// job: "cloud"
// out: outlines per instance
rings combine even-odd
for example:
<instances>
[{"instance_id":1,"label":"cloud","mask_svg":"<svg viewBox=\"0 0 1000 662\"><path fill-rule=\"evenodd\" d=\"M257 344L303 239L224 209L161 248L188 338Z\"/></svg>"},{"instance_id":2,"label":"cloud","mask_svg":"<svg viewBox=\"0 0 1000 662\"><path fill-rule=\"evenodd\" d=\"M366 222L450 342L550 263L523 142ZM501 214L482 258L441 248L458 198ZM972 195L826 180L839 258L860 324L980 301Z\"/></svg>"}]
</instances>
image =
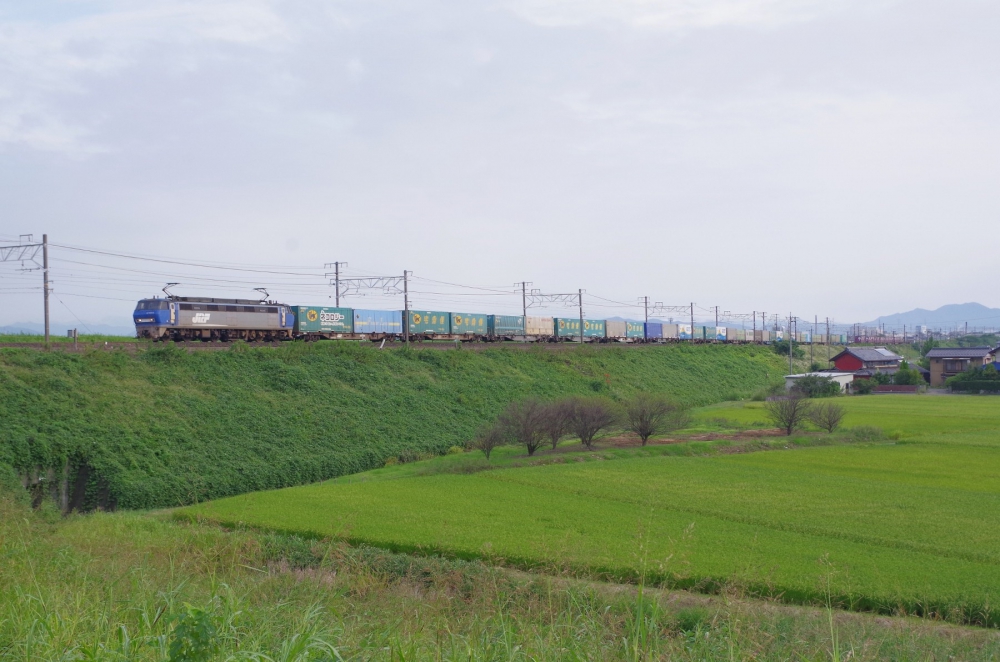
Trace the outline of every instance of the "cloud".
<instances>
[{"instance_id":1,"label":"cloud","mask_svg":"<svg viewBox=\"0 0 1000 662\"><path fill-rule=\"evenodd\" d=\"M102 112L80 113L80 103L107 79L154 65L194 70L216 50L230 48L278 49L292 39L291 29L266 1L241 2L204 0L200 2L123 2L95 6L93 13L61 20L8 20L0 23L0 147L16 145L79 156L106 149L94 141L94 129L102 120ZM184 55L156 62L164 46L180 48Z\"/></svg>"},{"instance_id":2,"label":"cloud","mask_svg":"<svg viewBox=\"0 0 1000 662\"><path fill-rule=\"evenodd\" d=\"M734 26L770 27L813 20L861 6L886 3L857 0L509 0L507 7L524 19L541 25L565 27L614 22L634 27L670 30Z\"/></svg>"}]
</instances>

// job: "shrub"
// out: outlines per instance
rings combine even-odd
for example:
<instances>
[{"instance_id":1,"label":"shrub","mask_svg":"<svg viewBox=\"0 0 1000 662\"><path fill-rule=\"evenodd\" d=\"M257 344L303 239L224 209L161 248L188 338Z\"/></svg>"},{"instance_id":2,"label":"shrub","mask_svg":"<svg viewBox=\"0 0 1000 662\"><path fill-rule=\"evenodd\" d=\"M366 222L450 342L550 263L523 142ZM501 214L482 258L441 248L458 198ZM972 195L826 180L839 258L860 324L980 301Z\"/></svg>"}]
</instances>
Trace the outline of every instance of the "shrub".
<instances>
[{"instance_id":1,"label":"shrub","mask_svg":"<svg viewBox=\"0 0 1000 662\"><path fill-rule=\"evenodd\" d=\"M645 446L651 436L678 429L687 425L689 418L685 409L675 402L662 395L652 395L641 391L625 405L624 414L626 428L640 437L642 445Z\"/></svg>"},{"instance_id":2,"label":"shrub","mask_svg":"<svg viewBox=\"0 0 1000 662\"><path fill-rule=\"evenodd\" d=\"M893 376L893 383L897 385L916 385L923 384L924 380L919 371L911 369L906 361L902 361L899 369Z\"/></svg>"},{"instance_id":3,"label":"shrub","mask_svg":"<svg viewBox=\"0 0 1000 662\"><path fill-rule=\"evenodd\" d=\"M815 398L828 397L840 395L841 391L840 385L831 378L814 375L808 375L795 380L792 391L806 398Z\"/></svg>"},{"instance_id":4,"label":"shrub","mask_svg":"<svg viewBox=\"0 0 1000 662\"><path fill-rule=\"evenodd\" d=\"M541 425L545 436L551 444L552 449L556 449L559 441L570 431L570 426L573 414L573 404L571 400L564 399L545 404L542 413Z\"/></svg>"},{"instance_id":5,"label":"shrub","mask_svg":"<svg viewBox=\"0 0 1000 662\"><path fill-rule=\"evenodd\" d=\"M860 379L854 381L852 384L853 393L857 395L867 395L872 393L877 385L877 383L870 379Z\"/></svg>"},{"instance_id":6,"label":"shrub","mask_svg":"<svg viewBox=\"0 0 1000 662\"><path fill-rule=\"evenodd\" d=\"M176 620L175 626L170 635L169 652L169 662L206 662L214 658L219 648L218 633L210 614L204 610L185 604L186 610Z\"/></svg>"},{"instance_id":7,"label":"shrub","mask_svg":"<svg viewBox=\"0 0 1000 662\"><path fill-rule=\"evenodd\" d=\"M465 449L461 446L454 445L456 446L452 446L448 449L446 454L450 455L457 454L461 454L465 452Z\"/></svg>"},{"instance_id":8,"label":"shrub","mask_svg":"<svg viewBox=\"0 0 1000 662\"><path fill-rule=\"evenodd\" d=\"M594 438L602 431L611 427L617 422L619 417L614 404L605 398L597 397L581 397L572 399L572 406L571 429L587 449L591 451Z\"/></svg>"},{"instance_id":9,"label":"shrub","mask_svg":"<svg viewBox=\"0 0 1000 662\"><path fill-rule=\"evenodd\" d=\"M536 398L528 398L521 401L511 403L500 416L499 421L500 430L498 434L525 446L530 457L540 446L544 438L544 431L542 426L545 406Z\"/></svg>"},{"instance_id":10,"label":"shrub","mask_svg":"<svg viewBox=\"0 0 1000 662\"><path fill-rule=\"evenodd\" d=\"M784 431L788 436L807 419L811 410L809 403L805 399L793 394L786 397L772 400L765 404L765 410L773 423Z\"/></svg>"},{"instance_id":11,"label":"shrub","mask_svg":"<svg viewBox=\"0 0 1000 662\"><path fill-rule=\"evenodd\" d=\"M810 413L809 420L818 427L830 433L834 432L840 425L845 414L844 408L834 402L828 402L815 405Z\"/></svg>"},{"instance_id":12,"label":"shrub","mask_svg":"<svg viewBox=\"0 0 1000 662\"><path fill-rule=\"evenodd\" d=\"M785 340L777 340L772 343L772 348L774 352L780 355L787 356L789 353L789 341ZM793 358L802 358L806 355L800 345L793 345Z\"/></svg>"},{"instance_id":13,"label":"shrub","mask_svg":"<svg viewBox=\"0 0 1000 662\"><path fill-rule=\"evenodd\" d=\"M471 444L472 448L479 450L485 455L487 461L489 461L492 451L497 447L504 445L507 441L506 432L499 422L479 429L476 434Z\"/></svg>"}]
</instances>

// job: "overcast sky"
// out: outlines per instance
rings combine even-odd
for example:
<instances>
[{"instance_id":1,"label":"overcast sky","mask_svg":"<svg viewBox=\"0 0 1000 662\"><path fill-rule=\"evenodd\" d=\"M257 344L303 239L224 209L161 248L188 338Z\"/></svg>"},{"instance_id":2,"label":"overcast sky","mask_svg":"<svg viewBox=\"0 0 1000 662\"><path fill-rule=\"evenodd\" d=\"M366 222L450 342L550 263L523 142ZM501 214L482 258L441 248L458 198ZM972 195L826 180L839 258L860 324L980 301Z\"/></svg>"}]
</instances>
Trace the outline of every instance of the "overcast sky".
<instances>
[{"instance_id":1,"label":"overcast sky","mask_svg":"<svg viewBox=\"0 0 1000 662\"><path fill-rule=\"evenodd\" d=\"M642 315L607 301L630 303L642 295L667 303L857 321L912 308L972 301L1000 307L996 278L1000 167L1000 3L981 0L580 0L412 1L26 0L0 3L0 241L46 232L54 244L206 264L283 265L281 274L190 267L53 248L54 319L128 320L135 298L154 295L167 280L183 282L177 293L249 297L259 285L287 303L326 303L324 262L348 261L348 275L415 274L415 280L414 308L515 312L521 297L502 293L522 279L549 293L587 289L587 317ZM0 324L41 320L39 275L0 264ZM398 297L348 298L354 307L402 307Z\"/></svg>"}]
</instances>

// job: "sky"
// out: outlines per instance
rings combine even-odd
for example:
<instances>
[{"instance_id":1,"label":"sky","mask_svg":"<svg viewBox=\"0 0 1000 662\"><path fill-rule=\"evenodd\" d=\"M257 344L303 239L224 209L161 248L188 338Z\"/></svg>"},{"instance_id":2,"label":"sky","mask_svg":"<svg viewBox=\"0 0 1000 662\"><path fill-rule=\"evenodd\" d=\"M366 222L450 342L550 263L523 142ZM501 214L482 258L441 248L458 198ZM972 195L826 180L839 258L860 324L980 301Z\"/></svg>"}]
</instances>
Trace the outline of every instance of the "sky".
<instances>
[{"instance_id":1,"label":"sky","mask_svg":"<svg viewBox=\"0 0 1000 662\"><path fill-rule=\"evenodd\" d=\"M977 0L475 0L459 2L204 0L7 0L0 13L0 242L17 242L20 234L49 237L54 319L128 323L135 300L176 281L175 294L251 298L259 286L286 304L331 304L326 263L345 261L344 277L413 274L411 308L476 312L520 312L520 280L547 294L583 290L586 316L642 318L639 296L674 307L694 303L699 317L711 319L711 311L829 317L846 324L914 308L972 301L1000 307L994 267L1000 179L1000 3ZM0 263L0 325L42 320L40 272ZM357 308L402 308L402 297L368 289L342 302ZM528 313L576 315L559 304L545 304Z\"/></svg>"}]
</instances>

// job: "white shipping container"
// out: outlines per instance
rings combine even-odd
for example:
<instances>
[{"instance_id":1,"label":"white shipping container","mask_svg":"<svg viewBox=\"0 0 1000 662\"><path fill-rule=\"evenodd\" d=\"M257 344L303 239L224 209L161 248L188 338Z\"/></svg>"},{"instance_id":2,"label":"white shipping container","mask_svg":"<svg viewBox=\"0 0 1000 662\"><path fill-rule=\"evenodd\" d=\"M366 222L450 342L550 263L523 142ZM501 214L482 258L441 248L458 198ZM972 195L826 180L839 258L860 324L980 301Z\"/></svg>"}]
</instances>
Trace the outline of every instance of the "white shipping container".
<instances>
[{"instance_id":1,"label":"white shipping container","mask_svg":"<svg viewBox=\"0 0 1000 662\"><path fill-rule=\"evenodd\" d=\"M547 317L527 316L525 319L525 334L531 336L551 336L553 333L553 318Z\"/></svg>"},{"instance_id":2,"label":"white shipping container","mask_svg":"<svg viewBox=\"0 0 1000 662\"><path fill-rule=\"evenodd\" d=\"M663 324L663 338L668 339L678 339L679 335L679 324Z\"/></svg>"},{"instance_id":3,"label":"white shipping container","mask_svg":"<svg viewBox=\"0 0 1000 662\"><path fill-rule=\"evenodd\" d=\"M606 323L606 338L625 338L627 335L627 325L625 321L618 321L608 320Z\"/></svg>"}]
</instances>

